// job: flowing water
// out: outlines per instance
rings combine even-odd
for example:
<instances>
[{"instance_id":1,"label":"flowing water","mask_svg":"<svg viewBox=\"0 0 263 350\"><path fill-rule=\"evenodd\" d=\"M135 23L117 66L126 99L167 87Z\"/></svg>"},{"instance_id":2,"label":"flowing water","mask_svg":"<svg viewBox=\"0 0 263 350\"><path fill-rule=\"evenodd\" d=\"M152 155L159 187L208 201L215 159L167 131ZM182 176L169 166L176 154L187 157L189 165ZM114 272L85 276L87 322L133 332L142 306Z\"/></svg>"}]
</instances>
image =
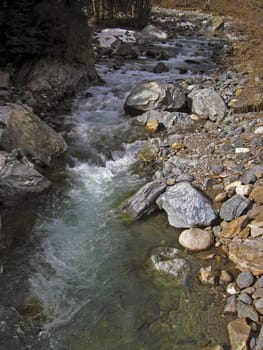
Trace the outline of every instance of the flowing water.
<instances>
[{"instance_id":1,"label":"flowing water","mask_svg":"<svg viewBox=\"0 0 263 350\"><path fill-rule=\"evenodd\" d=\"M200 286L195 275L201 264L197 258L190 255L194 273L189 285L180 286L170 277L151 272L146 264L152 248L165 244L177 247L178 231L168 225L166 216L162 213L136 223L128 223L118 216L115 208L127 195L140 187L147 179L134 173L131 169L143 141L134 141L133 130L123 112L124 101L131 88L144 79L159 79L173 82L206 72L215 65L211 62L212 47L207 39L176 39L164 44L158 44L170 57L166 63L171 71L157 75L150 72L157 61L143 57L114 69L108 64L99 63L96 69L106 84L92 87L74 102L72 114L66 121L72 128L71 151L74 157L74 164L66 170L66 183L60 191L50 194L35 210L35 222L31 239L30 257L24 265L19 254L12 269L12 274L18 274L19 268L27 269L24 282L29 290L29 296L40 301L45 311L46 320L38 337L49 337L50 344L47 348L58 350L119 350L124 349L143 350L198 349L210 343L228 343L225 328L226 321L221 315L221 291ZM179 74L179 68L188 67L187 74ZM200 64L185 61L193 56Z\"/></svg>"}]
</instances>

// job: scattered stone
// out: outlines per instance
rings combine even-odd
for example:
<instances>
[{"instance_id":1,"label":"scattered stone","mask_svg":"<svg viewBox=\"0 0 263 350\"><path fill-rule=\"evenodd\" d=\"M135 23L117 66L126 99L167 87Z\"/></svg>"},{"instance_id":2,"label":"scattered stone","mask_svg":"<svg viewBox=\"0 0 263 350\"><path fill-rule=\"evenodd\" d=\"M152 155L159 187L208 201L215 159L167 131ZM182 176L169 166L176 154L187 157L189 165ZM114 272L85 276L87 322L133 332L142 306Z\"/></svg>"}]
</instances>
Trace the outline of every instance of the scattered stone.
<instances>
[{"instance_id":1,"label":"scattered stone","mask_svg":"<svg viewBox=\"0 0 263 350\"><path fill-rule=\"evenodd\" d=\"M242 289L250 287L254 282L254 277L252 273L250 272L241 272L238 276L236 280L236 282L239 288Z\"/></svg>"},{"instance_id":2,"label":"scattered stone","mask_svg":"<svg viewBox=\"0 0 263 350\"><path fill-rule=\"evenodd\" d=\"M244 303L245 304L251 305L253 301L250 295L246 293L241 293L238 298L238 300Z\"/></svg>"},{"instance_id":3,"label":"scattered stone","mask_svg":"<svg viewBox=\"0 0 263 350\"><path fill-rule=\"evenodd\" d=\"M222 192L218 194L215 198L215 202L222 202L226 200L228 198L227 193L228 192Z\"/></svg>"},{"instance_id":4,"label":"scattered stone","mask_svg":"<svg viewBox=\"0 0 263 350\"><path fill-rule=\"evenodd\" d=\"M234 195L234 196L225 202L222 206L219 214L221 218L225 220L226 221L231 221L240 216L246 211L248 210L251 204L251 200L243 196L238 195Z\"/></svg>"},{"instance_id":5,"label":"scattered stone","mask_svg":"<svg viewBox=\"0 0 263 350\"><path fill-rule=\"evenodd\" d=\"M179 242L181 246L190 251L196 252L206 250L210 248L213 244L214 243L214 239L213 235L211 231L199 229L200 228L189 228L191 229L185 230L180 234L179 238Z\"/></svg>"},{"instance_id":6,"label":"scattered stone","mask_svg":"<svg viewBox=\"0 0 263 350\"><path fill-rule=\"evenodd\" d=\"M263 326L261 326L260 331L258 337L256 341L256 345L255 350L263 350Z\"/></svg>"},{"instance_id":7,"label":"scattered stone","mask_svg":"<svg viewBox=\"0 0 263 350\"><path fill-rule=\"evenodd\" d=\"M227 298L224 308L223 314L230 314L232 315L237 313L236 299L235 295L231 295L231 296Z\"/></svg>"},{"instance_id":8,"label":"scattered stone","mask_svg":"<svg viewBox=\"0 0 263 350\"><path fill-rule=\"evenodd\" d=\"M216 219L217 215L215 210L209 199L199 190L194 187L188 182L182 182L167 188L166 192L160 196L157 200L157 204L160 209L164 209L167 213L169 222L172 226L180 228L187 228L197 226L208 226Z\"/></svg>"},{"instance_id":9,"label":"scattered stone","mask_svg":"<svg viewBox=\"0 0 263 350\"><path fill-rule=\"evenodd\" d=\"M228 327L227 325L230 340L231 348L233 349L248 350L248 348L247 344L250 334L250 328L247 323L245 318L240 318L232 321L228 323Z\"/></svg>"},{"instance_id":10,"label":"scattered stone","mask_svg":"<svg viewBox=\"0 0 263 350\"><path fill-rule=\"evenodd\" d=\"M227 271L223 270L222 270L220 274L219 283L221 285L227 285L233 281L233 277L232 274Z\"/></svg>"},{"instance_id":11,"label":"scattered stone","mask_svg":"<svg viewBox=\"0 0 263 350\"><path fill-rule=\"evenodd\" d=\"M254 299L262 298L263 296L263 288L261 287L258 288L253 292L252 297Z\"/></svg>"},{"instance_id":12,"label":"scattered stone","mask_svg":"<svg viewBox=\"0 0 263 350\"><path fill-rule=\"evenodd\" d=\"M263 185L259 186L254 187L253 191L251 192L250 197L252 199L257 203L263 204Z\"/></svg>"},{"instance_id":13,"label":"scattered stone","mask_svg":"<svg viewBox=\"0 0 263 350\"><path fill-rule=\"evenodd\" d=\"M223 238L232 238L240 233L245 227L248 224L249 220L248 216L246 215L244 215L230 222L223 221L221 224L222 229L221 232L220 237Z\"/></svg>"},{"instance_id":14,"label":"scattered stone","mask_svg":"<svg viewBox=\"0 0 263 350\"><path fill-rule=\"evenodd\" d=\"M228 284L226 290L226 292L230 295L236 295L240 293L240 290L235 282L232 282Z\"/></svg>"},{"instance_id":15,"label":"scattered stone","mask_svg":"<svg viewBox=\"0 0 263 350\"><path fill-rule=\"evenodd\" d=\"M248 196L251 192L253 190L253 186L248 184L246 185L240 185L236 186L236 194L243 196Z\"/></svg>"},{"instance_id":16,"label":"scattered stone","mask_svg":"<svg viewBox=\"0 0 263 350\"><path fill-rule=\"evenodd\" d=\"M257 311L262 315L263 315L263 297L262 297L258 299L256 299L254 304Z\"/></svg>"},{"instance_id":17,"label":"scattered stone","mask_svg":"<svg viewBox=\"0 0 263 350\"><path fill-rule=\"evenodd\" d=\"M166 184L160 181L155 181L148 183L141 188L131 197L124 202L121 207L122 212L136 219L137 219L146 214L152 213L156 208L155 199L166 189Z\"/></svg>"},{"instance_id":18,"label":"scattered stone","mask_svg":"<svg viewBox=\"0 0 263 350\"><path fill-rule=\"evenodd\" d=\"M257 322L259 321L259 317L257 312L255 310L253 306L242 303L244 302L238 301L237 304L237 309L238 317L241 318L247 318L253 321Z\"/></svg>"}]
</instances>

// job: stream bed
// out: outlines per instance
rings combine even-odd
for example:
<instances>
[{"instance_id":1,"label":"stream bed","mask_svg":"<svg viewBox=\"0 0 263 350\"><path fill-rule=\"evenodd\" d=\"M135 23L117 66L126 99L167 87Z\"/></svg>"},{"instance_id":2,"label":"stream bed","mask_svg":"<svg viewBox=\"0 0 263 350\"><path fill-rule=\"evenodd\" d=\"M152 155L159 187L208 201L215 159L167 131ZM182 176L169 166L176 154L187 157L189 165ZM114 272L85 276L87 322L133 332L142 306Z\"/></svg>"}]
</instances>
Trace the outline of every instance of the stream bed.
<instances>
[{"instance_id":1,"label":"stream bed","mask_svg":"<svg viewBox=\"0 0 263 350\"><path fill-rule=\"evenodd\" d=\"M147 181L147 177L133 173L132 168L144 140L136 140L140 131L135 132L123 110L125 99L132 88L143 80L176 81L208 73L215 65L212 60L214 39L200 38L180 38L157 44L170 57L166 62L170 72L155 74L151 72L156 60L143 56L113 68L108 61L97 63L97 72L104 81L103 85L91 87L74 101L71 115L64 121L72 128L71 149L73 163L66 170L62 185L41 199L37 205L16 215L16 223L10 222L11 229L18 231L17 224L20 219L20 229L30 232L26 239L17 239L8 257L4 286L0 294L1 299L9 298L9 303L21 309L21 300L38 300L45 315L45 319L38 336L50 340L42 349L67 350L158 350L196 350L211 344L228 344L226 326L228 318L222 316L222 306L223 291L219 288L202 287L196 277L198 271L205 263L193 255L189 255L193 270L192 279L185 285L179 285L169 276L163 276L149 269L147 263L151 250L161 245L178 246L177 240L179 231L169 225L165 214L159 213L149 218L133 223L126 222L117 214L116 209L121 201ZM184 74L179 70L185 68Z\"/></svg>"}]
</instances>

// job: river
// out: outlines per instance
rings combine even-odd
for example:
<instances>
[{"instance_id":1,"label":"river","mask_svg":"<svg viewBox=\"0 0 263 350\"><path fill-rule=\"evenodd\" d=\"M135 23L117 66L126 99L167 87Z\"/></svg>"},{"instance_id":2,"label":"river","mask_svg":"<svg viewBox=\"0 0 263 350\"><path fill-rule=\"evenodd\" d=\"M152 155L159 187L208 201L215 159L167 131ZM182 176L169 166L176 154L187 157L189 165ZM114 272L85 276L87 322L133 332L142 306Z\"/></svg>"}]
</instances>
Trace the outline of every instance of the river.
<instances>
[{"instance_id":1,"label":"river","mask_svg":"<svg viewBox=\"0 0 263 350\"><path fill-rule=\"evenodd\" d=\"M123 110L125 99L132 87L144 79L157 79L174 82L209 72L215 65L212 61L213 46L210 40L203 38L177 38L158 45L170 56L166 64L170 71L158 75L151 72L156 60L143 56L114 68L107 62L97 63L97 70L105 84L89 88L73 101L72 114L64 121L72 128L71 151L74 161L67 168L62 186L43 198L38 206L30 209L30 215L34 217L34 224L30 231L30 248L21 240L16 243L16 253L10 255L15 261L10 269L9 285L4 289L12 294L12 299L19 299L19 289L27 289L27 300L39 300L46 318L38 337L48 337L50 344L46 349L63 350L158 350L197 350L208 344L227 344L226 321L221 315L222 311L221 292L200 285L195 276L186 286L179 286L171 277L159 275L150 271L147 264L151 249L164 244L177 247L178 230L169 226L165 215L161 212L150 218L134 223L125 222L118 214L116 209L123 199L147 181L146 176L136 174L132 169L137 154L144 141L135 141L138 137ZM190 256L193 269L196 273L201 265L200 259ZM186 68L185 74L179 74L179 68ZM191 62L193 58L201 63Z\"/></svg>"}]
</instances>

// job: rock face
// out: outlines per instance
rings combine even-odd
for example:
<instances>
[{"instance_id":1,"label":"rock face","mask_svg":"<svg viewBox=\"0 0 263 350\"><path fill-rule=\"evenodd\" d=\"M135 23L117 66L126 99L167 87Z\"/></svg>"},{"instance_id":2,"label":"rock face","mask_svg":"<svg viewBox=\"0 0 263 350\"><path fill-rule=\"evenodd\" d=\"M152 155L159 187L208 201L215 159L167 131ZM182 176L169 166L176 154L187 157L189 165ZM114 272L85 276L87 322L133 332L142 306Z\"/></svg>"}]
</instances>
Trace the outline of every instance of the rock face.
<instances>
[{"instance_id":1,"label":"rock face","mask_svg":"<svg viewBox=\"0 0 263 350\"><path fill-rule=\"evenodd\" d=\"M245 318L240 318L229 322L228 327L228 331L230 340L231 348L234 349L247 350L248 348L247 343L250 333L250 328L247 323Z\"/></svg>"},{"instance_id":2,"label":"rock face","mask_svg":"<svg viewBox=\"0 0 263 350\"><path fill-rule=\"evenodd\" d=\"M204 88L206 89L195 90L191 93L188 96L192 104L191 109L192 107L192 113L202 116L207 114L211 121L221 121L224 117L226 113L227 109L226 105L221 97L217 92L210 88Z\"/></svg>"},{"instance_id":3,"label":"rock face","mask_svg":"<svg viewBox=\"0 0 263 350\"><path fill-rule=\"evenodd\" d=\"M181 253L178 249L169 247L159 247L154 249L151 256L149 260L150 265L157 271L166 273L171 275L179 279L181 283L185 283L190 273L191 269L190 263L185 259L181 257Z\"/></svg>"},{"instance_id":4,"label":"rock face","mask_svg":"<svg viewBox=\"0 0 263 350\"><path fill-rule=\"evenodd\" d=\"M167 214L170 225L180 228L187 228L197 226L208 226L216 219L217 215L215 210L209 199L200 191L187 182L182 182L167 188L166 192L157 199L157 203L160 208L165 210Z\"/></svg>"},{"instance_id":5,"label":"rock face","mask_svg":"<svg viewBox=\"0 0 263 350\"><path fill-rule=\"evenodd\" d=\"M132 217L137 219L143 215L150 213L156 209L156 205L155 201L158 196L165 190L166 184L162 182L158 181L153 181L145 185L131 197L123 203L121 210Z\"/></svg>"},{"instance_id":6,"label":"rock face","mask_svg":"<svg viewBox=\"0 0 263 350\"><path fill-rule=\"evenodd\" d=\"M158 81L151 81L147 82L143 82L137 85L131 92L127 98L125 102L124 108L127 113L133 116L137 115L150 110L160 109L163 110L174 110L172 111L180 110L185 104L186 100L185 95L183 90L173 84L166 83L162 83Z\"/></svg>"},{"instance_id":7,"label":"rock face","mask_svg":"<svg viewBox=\"0 0 263 350\"><path fill-rule=\"evenodd\" d=\"M234 239L229 245L229 259L233 261L237 265L240 270L245 271L250 271L255 275L259 275L263 274L263 238L257 238L252 240L250 239Z\"/></svg>"},{"instance_id":8,"label":"rock face","mask_svg":"<svg viewBox=\"0 0 263 350\"><path fill-rule=\"evenodd\" d=\"M204 230L197 228L191 228L187 230L185 230L180 234L179 238L179 242L181 246L190 251L196 252L205 250L209 249L212 245L214 241L214 239L213 235L210 231Z\"/></svg>"},{"instance_id":9,"label":"rock face","mask_svg":"<svg viewBox=\"0 0 263 350\"><path fill-rule=\"evenodd\" d=\"M4 205L9 206L15 204L21 200L26 199L30 197L41 193L46 190L51 186L50 181L43 177L39 172L32 168L26 166L18 161L14 160L9 162L1 169L0 174L0 203Z\"/></svg>"},{"instance_id":10,"label":"rock face","mask_svg":"<svg viewBox=\"0 0 263 350\"><path fill-rule=\"evenodd\" d=\"M52 159L61 156L67 150L67 146L62 136L57 133L33 113L26 110L20 107L14 110L13 111L8 119L7 126L2 137L2 146L5 150L10 151L13 149L19 149L24 153L40 160L44 165L49 165Z\"/></svg>"},{"instance_id":11,"label":"rock face","mask_svg":"<svg viewBox=\"0 0 263 350\"><path fill-rule=\"evenodd\" d=\"M61 58L43 58L37 61L29 60L22 65L16 76L16 82L21 86L25 86L29 91L36 92L49 91L56 90L58 97L75 91L87 85L87 82L92 81L96 82L98 79L95 70L89 69L84 65L73 65Z\"/></svg>"}]
</instances>

